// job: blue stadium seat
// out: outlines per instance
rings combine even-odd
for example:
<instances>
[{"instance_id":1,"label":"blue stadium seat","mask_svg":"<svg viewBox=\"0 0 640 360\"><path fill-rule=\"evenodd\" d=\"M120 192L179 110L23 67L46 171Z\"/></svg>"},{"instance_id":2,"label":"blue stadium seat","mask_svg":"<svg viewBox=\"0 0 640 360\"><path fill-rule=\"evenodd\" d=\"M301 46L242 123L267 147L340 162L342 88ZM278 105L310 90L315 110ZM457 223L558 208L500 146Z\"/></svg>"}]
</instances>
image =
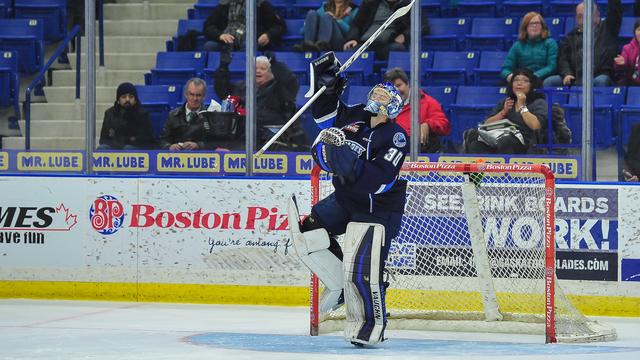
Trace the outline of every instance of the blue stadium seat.
<instances>
[{"instance_id":1,"label":"blue stadium seat","mask_svg":"<svg viewBox=\"0 0 640 360\"><path fill-rule=\"evenodd\" d=\"M507 50L510 46L514 36L518 32L519 20L512 18L474 18L472 22L471 33L466 36L466 50L484 50L503 51Z\"/></svg>"},{"instance_id":2,"label":"blue stadium seat","mask_svg":"<svg viewBox=\"0 0 640 360\"><path fill-rule=\"evenodd\" d=\"M184 84L189 78L202 76L203 70L206 63L206 52L158 52L156 58L156 64L155 68L151 69L151 76L150 85L169 85Z\"/></svg>"},{"instance_id":3,"label":"blue stadium seat","mask_svg":"<svg viewBox=\"0 0 640 360\"><path fill-rule=\"evenodd\" d=\"M319 8L322 4L322 0L295 0L291 6L290 11L287 15L292 18L304 19L306 15L309 10L315 10Z\"/></svg>"},{"instance_id":4,"label":"blue stadium seat","mask_svg":"<svg viewBox=\"0 0 640 360\"><path fill-rule=\"evenodd\" d=\"M627 144L629 135L632 127L634 124L640 122L640 87L629 87L627 91L627 99L624 105L620 106L620 117L619 136L625 145Z\"/></svg>"},{"instance_id":5,"label":"blue stadium seat","mask_svg":"<svg viewBox=\"0 0 640 360\"><path fill-rule=\"evenodd\" d=\"M346 96L346 103L350 105L362 103L366 103L368 94L371 89L371 86L361 86L355 85L347 87L348 93Z\"/></svg>"},{"instance_id":6,"label":"blue stadium seat","mask_svg":"<svg viewBox=\"0 0 640 360\"><path fill-rule=\"evenodd\" d=\"M423 90L429 95L438 101L443 108L444 111L448 113L448 110L451 104L453 104L456 102L457 88L456 86L426 86Z\"/></svg>"},{"instance_id":7,"label":"blue stadium seat","mask_svg":"<svg viewBox=\"0 0 640 360\"><path fill-rule=\"evenodd\" d=\"M514 17L518 18L521 17L527 13L532 11L537 12L541 14L543 13L543 0L504 0L502 8L503 9L502 14L506 17Z\"/></svg>"},{"instance_id":8,"label":"blue stadium seat","mask_svg":"<svg viewBox=\"0 0 640 360\"><path fill-rule=\"evenodd\" d=\"M63 39L66 33L67 23L67 0L15 0L14 5L14 14L16 19L36 19L43 23L44 33L44 39L48 42L57 41Z\"/></svg>"},{"instance_id":9,"label":"blue stadium seat","mask_svg":"<svg viewBox=\"0 0 640 360\"><path fill-rule=\"evenodd\" d=\"M231 81L245 80L246 66L246 52L232 52L232 60L229 66L230 77ZM206 65L204 69L205 78L209 80L213 79L213 75L218 68L220 63L220 52L208 52L208 59Z\"/></svg>"},{"instance_id":10,"label":"blue stadium seat","mask_svg":"<svg viewBox=\"0 0 640 360\"><path fill-rule=\"evenodd\" d=\"M593 92L593 120L594 142L596 146L601 148L611 146L615 144L614 126L617 124L614 120L616 115L625 101L626 92L626 88L622 87L594 87ZM572 138L573 144L581 144L582 140L582 93L572 93L569 97L569 103L564 106L567 123L572 132Z\"/></svg>"},{"instance_id":11,"label":"blue stadium seat","mask_svg":"<svg viewBox=\"0 0 640 360\"><path fill-rule=\"evenodd\" d=\"M423 72L425 76L425 83L429 85L462 85L466 84L471 74L472 70L478 66L479 58L479 52L467 51L456 52L446 51L436 51L434 54L433 67L430 69L425 69Z\"/></svg>"},{"instance_id":12,"label":"blue stadium seat","mask_svg":"<svg viewBox=\"0 0 640 360\"><path fill-rule=\"evenodd\" d=\"M275 52L274 54L277 60L287 65L292 72L297 76L299 84L309 84L309 63L316 57L316 53L308 52L303 53L299 52Z\"/></svg>"},{"instance_id":13,"label":"blue stadium seat","mask_svg":"<svg viewBox=\"0 0 640 360\"><path fill-rule=\"evenodd\" d=\"M300 31L303 27L304 23L304 19L285 19L286 27L286 31L282 37L282 45L286 50L290 49L292 45L303 42L303 36Z\"/></svg>"},{"instance_id":14,"label":"blue stadium seat","mask_svg":"<svg viewBox=\"0 0 640 360\"><path fill-rule=\"evenodd\" d=\"M567 16L569 17L565 17L565 25L564 32L561 37L562 38L563 38L570 32L575 29L575 17L573 16Z\"/></svg>"},{"instance_id":15,"label":"blue stadium seat","mask_svg":"<svg viewBox=\"0 0 640 360\"><path fill-rule=\"evenodd\" d=\"M364 85L371 84L377 81L379 79L374 78L374 61L375 59L374 52L369 52L365 51L351 65L345 72L350 84L353 85ZM336 57L343 65L353 54L353 52L335 52Z\"/></svg>"},{"instance_id":16,"label":"blue stadium seat","mask_svg":"<svg viewBox=\"0 0 640 360\"><path fill-rule=\"evenodd\" d=\"M502 0L489 1L485 0L462 0L457 2L457 10L458 16L463 17L495 17L498 13L498 8L501 6Z\"/></svg>"},{"instance_id":17,"label":"blue stadium seat","mask_svg":"<svg viewBox=\"0 0 640 360\"><path fill-rule=\"evenodd\" d=\"M197 38L197 44L195 50L199 50L203 49L203 46L207 39L202 35L203 31L203 26L206 19L179 19L178 24L176 36L173 37L173 50L175 51L178 47L178 38L187 34L190 30L196 31L201 34Z\"/></svg>"},{"instance_id":18,"label":"blue stadium seat","mask_svg":"<svg viewBox=\"0 0 640 360\"><path fill-rule=\"evenodd\" d=\"M210 15L213 10L218 4L220 0L199 0L194 4L193 19L206 19Z\"/></svg>"},{"instance_id":19,"label":"blue stadium seat","mask_svg":"<svg viewBox=\"0 0 640 360\"><path fill-rule=\"evenodd\" d=\"M637 18L633 17L624 16L622 20L620 31L618 37L618 43L621 51L623 45L628 44L631 39L635 36L633 26Z\"/></svg>"},{"instance_id":20,"label":"blue stadium seat","mask_svg":"<svg viewBox=\"0 0 640 360\"><path fill-rule=\"evenodd\" d=\"M19 101L20 93L19 95L20 86L18 70L18 57L17 52L11 51L0 52L0 107L13 106L16 116L19 116Z\"/></svg>"},{"instance_id":21,"label":"blue stadium seat","mask_svg":"<svg viewBox=\"0 0 640 360\"><path fill-rule=\"evenodd\" d=\"M563 106L569 103L569 97L570 93L565 90L569 89L565 87L547 87L538 91L544 92L546 97L547 102L557 103Z\"/></svg>"},{"instance_id":22,"label":"blue stadium seat","mask_svg":"<svg viewBox=\"0 0 640 360\"><path fill-rule=\"evenodd\" d=\"M505 87L487 87L459 86L457 90L456 103L450 105L450 121L452 128L450 138L453 143L458 145L462 144L464 131L468 129L477 127L479 123L483 122L500 100L507 96Z\"/></svg>"},{"instance_id":23,"label":"blue stadium seat","mask_svg":"<svg viewBox=\"0 0 640 360\"><path fill-rule=\"evenodd\" d=\"M182 86L178 85L136 85L136 88L142 107L149 111L153 126L154 134L156 138L161 134L162 128L171 109L176 107L176 104L180 101L182 94Z\"/></svg>"},{"instance_id":24,"label":"blue stadium seat","mask_svg":"<svg viewBox=\"0 0 640 360\"><path fill-rule=\"evenodd\" d=\"M9 17L9 5L11 2L11 0L0 0L0 18L4 18Z\"/></svg>"},{"instance_id":25,"label":"blue stadium seat","mask_svg":"<svg viewBox=\"0 0 640 360\"><path fill-rule=\"evenodd\" d=\"M24 73L32 73L40 70L44 63L44 39L43 26L41 21L34 19L30 20L24 19L0 19L0 51L16 51L21 60L18 65L19 72Z\"/></svg>"},{"instance_id":26,"label":"blue stadium seat","mask_svg":"<svg viewBox=\"0 0 640 360\"><path fill-rule=\"evenodd\" d=\"M387 67L382 69L382 73L383 73L392 68L398 67L402 69L406 72L408 76L411 76L411 70L410 72L411 65L411 61L410 52L391 51L388 58ZM433 52L424 51L421 52L419 57L420 61L420 69L423 73L427 69L431 69L433 64Z\"/></svg>"},{"instance_id":27,"label":"blue stadium seat","mask_svg":"<svg viewBox=\"0 0 640 360\"><path fill-rule=\"evenodd\" d=\"M501 68L508 52L498 51L483 51L480 55L480 59L478 67L474 69L474 84L477 86L496 86L501 85L502 79L500 75Z\"/></svg>"},{"instance_id":28,"label":"blue stadium seat","mask_svg":"<svg viewBox=\"0 0 640 360\"><path fill-rule=\"evenodd\" d=\"M549 0L548 8L546 13L553 16L557 16L574 17L575 13L576 6L583 0Z\"/></svg>"},{"instance_id":29,"label":"blue stadium seat","mask_svg":"<svg viewBox=\"0 0 640 360\"><path fill-rule=\"evenodd\" d=\"M435 18L439 18L441 16L442 12L441 13L442 1L440 0L421 0L420 3L421 9L421 13L429 17L430 20Z\"/></svg>"},{"instance_id":30,"label":"blue stadium seat","mask_svg":"<svg viewBox=\"0 0 640 360\"><path fill-rule=\"evenodd\" d=\"M422 45L424 49L431 50L461 50L463 47L465 36L470 33L471 27L471 20L466 18L431 18L429 19L431 34L422 38Z\"/></svg>"},{"instance_id":31,"label":"blue stadium seat","mask_svg":"<svg viewBox=\"0 0 640 360\"><path fill-rule=\"evenodd\" d=\"M551 37L557 40L564 36L565 32L565 22L566 22L564 17L554 17L552 18L545 18L545 21L550 32Z\"/></svg>"}]
</instances>

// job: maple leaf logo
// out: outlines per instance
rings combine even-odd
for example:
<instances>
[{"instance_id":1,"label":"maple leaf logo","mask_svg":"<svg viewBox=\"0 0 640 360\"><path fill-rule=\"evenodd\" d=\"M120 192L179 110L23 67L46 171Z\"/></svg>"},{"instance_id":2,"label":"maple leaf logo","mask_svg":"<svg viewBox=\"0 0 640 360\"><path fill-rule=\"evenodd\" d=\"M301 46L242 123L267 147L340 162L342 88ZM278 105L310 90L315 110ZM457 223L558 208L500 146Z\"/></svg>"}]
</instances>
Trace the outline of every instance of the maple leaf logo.
<instances>
[{"instance_id":1,"label":"maple leaf logo","mask_svg":"<svg viewBox=\"0 0 640 360\"><path fill-rule=\"evenodd\" d=\"M57 207L56 208L56 213L63 213L65 222L68 225L67 230L71 230L77 223L77 215L72 214L68 208L67 209L63 202Z\"/></svg>"}]
</instances>

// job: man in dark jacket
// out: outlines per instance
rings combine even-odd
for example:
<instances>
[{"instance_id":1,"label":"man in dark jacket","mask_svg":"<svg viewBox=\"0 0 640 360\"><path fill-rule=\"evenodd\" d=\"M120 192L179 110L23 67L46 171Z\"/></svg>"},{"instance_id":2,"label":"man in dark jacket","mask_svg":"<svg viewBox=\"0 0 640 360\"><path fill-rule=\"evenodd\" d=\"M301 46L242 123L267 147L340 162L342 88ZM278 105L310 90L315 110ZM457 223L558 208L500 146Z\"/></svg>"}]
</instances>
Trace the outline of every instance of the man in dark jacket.
<instances>
[{"instance_id":1,"label":"man in dark jacket","mask_svg":"<svg viewBox=\"0 0 640 360\"><path fill-rule=\"evenodd\" d=\"M408 5L409 0L364 0L361 5L358 14L351 24L350 30L345 37L346 41L343 48L346 51L357 48L369 39L378 28L399 8ZM410 41L409 37L411 29L410 24L410 12L392 23L374 40L369 49L373 50L377 59L387 59L389 51L406 51ZM429 27L425 17L423 20L422 35L428 34Z\"/></svg>"},{"instance_id":2,"label":"man in dark jacket","mask_svg":"<svg viewBox=\"0 0 640 360\"><path fill-rule=\"evenodd\" d=\"M608 0L607 15L604 21L600 21L600 13L594 1L593 22L594 45L593 72L594 77L593 86L610 86L612 82L613 70L613 60L619 52L617 39L621 25L623 13L623 8L620 0ZM562 86L581 85L583 81L582 67L583 55L582 31L583 27L584 3L580 3L576 8L576 26L560 44L558 56L558 74L548 78L545 84L549 86Z\"/></svg>"},{"instance_id":3,"label":"man in dark jacket","mask_svg":"<svg viewBox=\"0 0 640 360\"><path fill-rule=\"evenodd\" d=\"M296 111L295 101L299 86L297 78L285 64L276 60L273 54L267 52L267 56L257 56L256 61L256 107L257 131L259 135L258 144L259 148L274 134L268 129L284 125ZM244 105L246 83L242 81L231 83L228 67L231 59L228 53L222 53L220 65L214 76L216 92L219 98L223 99L230 95L239 96ZM302 139L291 139L289 149L293 151L295 147L304 143ZM285 134L284 138L295 136L296 130L295 125Z\"/></svg>"},{"instance_id":4,"label":"man in dark jacket","mask_svg":"<svg viewBox=\"0 0 640 360\"><path fill-rule=\"evenodd\" d=\"M99 143L98 150L122 149L127 150L152 148L154 144L152 125L148 112L141 107L136 88L133 84L126 82L119 85L117 89L116 100L114 105L105 111Z\"/></svg>"},{"instance_id":5,"label":"man in dark jacket","mask_svg":"<svg viewBox=\"0 0 640 360\"><path fill-rule=\"evenodd\" d=\"M245 47L245 36L246 31L245 26L246 19L245 14L245 0L220 0L219 4L205 22L203 32L208 41L204 45L205 51L219 51L223 50L234 51L242 51ZM273 7L268 1L257 0L257 26L256 31L258 35L257 41L258 49L263 50L270 48L273 43L278 44L286 30L286 24Z\"/></svg>"},{"instance_id":6,"label":"man in dark jacket","mask_svg":"<svg viewBox=\"0 0 640 360\"><path fill-rule=\"evenodd\" d=\"M205 81L199 78L192 78L185 83L184 92L186 100L185 104L171 111L164 125L160 140L161 149L166 149L174 151L191 150L214 150L216 147L212 140L212 136L210 127L205 117L199 113L207 109L203 105L206 92L206 85Z\"/></svg>"}]
</instances>

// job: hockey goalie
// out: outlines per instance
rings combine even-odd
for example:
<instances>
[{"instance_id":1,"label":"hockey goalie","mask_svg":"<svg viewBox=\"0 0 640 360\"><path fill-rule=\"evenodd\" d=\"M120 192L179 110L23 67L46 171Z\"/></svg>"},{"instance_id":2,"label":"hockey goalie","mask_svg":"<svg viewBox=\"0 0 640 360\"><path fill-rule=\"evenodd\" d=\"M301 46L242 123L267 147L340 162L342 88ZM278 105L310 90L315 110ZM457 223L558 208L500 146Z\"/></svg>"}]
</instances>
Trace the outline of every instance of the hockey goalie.
<instances>
[{"instance_id":1,"label":"hockey goalie","mask_svg":"<svg viewBox=\"0 0 640 360\"><path fill-rule=\"evenodd\" d=\"M406 182L398 177L408 149L406 132L394 122L403 105L400 95L391 83L384 83L373 86L364 104L346 105L338 98L346 87L346 79L339 73L340 63L330 51L311 63L311 90L316 91L324 85L327 89L312 106L313 118L322 130L314 142L312 152L315 163L333 176L334 192L313 206L310 215L300 222L295 199L291 199L288 208L289 222L295 249L301 260L326 286L320 300L320 312L336 309L344 304L346 311L345 340L357 346L370 345L383 341L386 322L385 291L388 284L383 279L383 272L391 241L399 231L405 203ZM337 242L336 237L345 234L343 247Z\"/></svg>"}]
</instances>

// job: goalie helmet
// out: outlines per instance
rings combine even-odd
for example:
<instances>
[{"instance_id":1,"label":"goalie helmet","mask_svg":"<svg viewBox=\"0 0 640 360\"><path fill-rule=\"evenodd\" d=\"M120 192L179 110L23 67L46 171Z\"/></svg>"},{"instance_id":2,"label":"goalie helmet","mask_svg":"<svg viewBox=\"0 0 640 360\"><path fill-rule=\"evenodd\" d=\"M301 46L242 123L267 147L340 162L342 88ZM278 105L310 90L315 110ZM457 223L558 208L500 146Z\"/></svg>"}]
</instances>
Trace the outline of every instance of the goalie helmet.
<instances>
[{"instance_id":1,"label":"goalie helmet","mask_svg":"<svg viewBox=\"0 0 640 360\"><path fill-rule=\"evenodd\" d=\"M371 90L368 95L367 103L364 110L376 114L382 114L391 119L395 119L400 112L403 106L402 98L396 88L390 82L386 82L375 85Z\"/></svg>"}]
</instances>

